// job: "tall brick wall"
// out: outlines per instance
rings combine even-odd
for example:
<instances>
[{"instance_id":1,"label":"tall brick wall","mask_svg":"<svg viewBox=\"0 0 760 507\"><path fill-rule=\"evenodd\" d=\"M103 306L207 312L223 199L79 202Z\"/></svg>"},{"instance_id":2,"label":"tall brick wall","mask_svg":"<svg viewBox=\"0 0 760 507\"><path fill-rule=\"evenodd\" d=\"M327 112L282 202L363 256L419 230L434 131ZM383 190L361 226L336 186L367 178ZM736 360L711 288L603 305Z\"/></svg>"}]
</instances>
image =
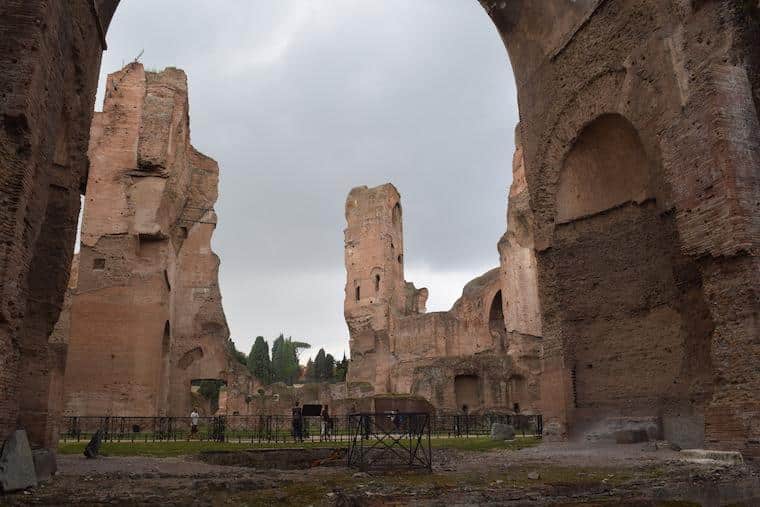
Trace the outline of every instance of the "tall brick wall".
<instances>
[{"instance_id":1,"label":"tall brick wall","mask_svg":"<svg viewBox=\"0 0 760 507\"><path fill-rule=\"evenodd\" d=\"M668 408L702 419L703 444L760 453L760 427L755 423L760 405L760 377L756 369L759 303L758 276L760 177L760 130L757 106L757 11L745 1L692 2L643 0L580 1L549 22L565 2L542 2L481 0L505 40L517 79L527 183L535 222L534 236L543 319L543 378L565 388L552 396L559 431L569 432L580 415L599 419L612 411L624 415L649 404L634 400L657 399L647 411L667 424ZM567 160L587 125L606 115L619 115L631 124L651 165L650 182L654 209L603 206L598 216L564 216L561 187ZM634 392L610 378L613 372L633 372L643 379L653 367L660 372ZM614 195L616 160L609 160L610 170L591 183L599 194ZM677 401L665 401L666 359L676 376L672 391ZM578 406L607 404L609 409L582 414ZM524 35L548 30L545 26L564 33L531 38ZM683 406L685 384L693 401ZM615 309L603 303L620 297ZM613 239L626 229L631 235Z\"/></svg>"},{"instance_id":2,"label":"tall brick wall","mask_svg":"<svg viewBox=\"0 0 760 507\"><path fill-rule=\"evenodd\" d=\"M105 32L118 1L74 0L65 2L14 0L1 0L0 6L0 110L0 277L3 281L0 291L0 439L18 426L27 428L33 446L51 446L55 439L55 416L48 409L51 392L51 366L48 351L48 337L57 319L66 287L75 237L80 194L83 190L87 172L87 146L101 55L105 42Z\"/></svg>"},{"instance_id":3,"label":"tall brick wall","mask_svg":"<svg viewBox=\"0 0 760 507\"><path fill-rule=\"evenodd\" d=\"M188 88L185 72L171 67L160 72L146 72L140 63L132 63L108 77L103 111L93 124L89 155L92 162L83 221L78 283L72 292L69 318L68 355L64 389L66 414L81 416L183 416L191 413L191 380L216 379L228 381L228 392L243 398L252 391L250 374L230 356L228 329L221 302L218 280L219 259L210 247L217 219L214 207L218 194L219 167L215 161L194 149L190 143Z\"/></svg>"}]
</instances>

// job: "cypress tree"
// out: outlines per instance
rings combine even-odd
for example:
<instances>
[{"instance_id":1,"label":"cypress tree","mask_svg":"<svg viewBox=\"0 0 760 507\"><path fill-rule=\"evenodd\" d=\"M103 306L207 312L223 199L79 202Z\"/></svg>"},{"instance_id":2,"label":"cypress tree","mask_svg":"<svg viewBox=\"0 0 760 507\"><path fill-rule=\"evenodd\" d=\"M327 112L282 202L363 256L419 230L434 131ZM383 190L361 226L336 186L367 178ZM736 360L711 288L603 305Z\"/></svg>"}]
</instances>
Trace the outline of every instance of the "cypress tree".
<instances>
[{"instance_id":1,"label":"cypress tree","mask_svg":"<svg viewBox=\"0 0 760 507\"><path fill-rule=\"evenodd\" d=\"M247 360L247 365L250 372L264 384L269 384L272 379L272 362L270 359L268 344L262 336L257 336Z\"/></svg>"}]
</instances>

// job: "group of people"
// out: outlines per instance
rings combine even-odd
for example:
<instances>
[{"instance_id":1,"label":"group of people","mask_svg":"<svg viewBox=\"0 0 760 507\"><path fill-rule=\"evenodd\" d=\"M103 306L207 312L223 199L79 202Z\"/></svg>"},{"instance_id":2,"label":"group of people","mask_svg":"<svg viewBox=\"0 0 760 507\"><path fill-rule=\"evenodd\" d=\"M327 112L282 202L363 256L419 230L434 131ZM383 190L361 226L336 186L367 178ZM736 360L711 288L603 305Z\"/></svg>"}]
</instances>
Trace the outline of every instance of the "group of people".
<instances>
[{"instance_id":1,"label":"group of people","mask_svg":"<svg viewBox=\"0 0 760 507\"><path fill-rule=\"evenodd\" d=\"M302 442L305 435L305 430L303 410L298 401L295 401L292 411L292 431L294 440ZM328 439L331 437L332 429L332 420L329 413L328 405L323 405L321 409L319 417L320 425L320 440Z\"/></svg>"}]
</instances>

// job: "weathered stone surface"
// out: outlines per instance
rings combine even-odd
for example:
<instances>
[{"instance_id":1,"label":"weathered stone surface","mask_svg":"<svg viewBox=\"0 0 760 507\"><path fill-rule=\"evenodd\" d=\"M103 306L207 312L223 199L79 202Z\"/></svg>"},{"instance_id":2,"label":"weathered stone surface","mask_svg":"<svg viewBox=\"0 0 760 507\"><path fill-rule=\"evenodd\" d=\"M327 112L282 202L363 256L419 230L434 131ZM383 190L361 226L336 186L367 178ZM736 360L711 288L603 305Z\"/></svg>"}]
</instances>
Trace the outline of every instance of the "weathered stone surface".
<instances>
[{"instance_id":1,"label":"weathered stone surface","mask_svg":"<svg viewBox=\"0 0 760 507\"><path fill-rule=\"evenodd\" d=\"M32 451L33 460L36 476L38 482L45 482L51 479L57 472L57 464L55 451L48 449L36 449Z\"/></svg>"},{"instance_id":2,"label":"weathered stone surface","mask_svg":"<svg viewBox=\"0 0 760 507\"><path fill-rule=\"evenodd\" d=\"M622 430L615 432L614 436L615 438L615 442L619 444L631 444L645 442L649 441L648 433L644 430L638 429L628 429L626 430Z\"/></svg>"},{"instance_id":3,"label":"weathered stone surface","mask_svg":"<svg viewBox=\"0 0 760 507\"><path fill-rule=\"evenodd\" d=\"M10 435L3 445L0 455L0 490L7 492L11 492L35 486L37 485L37 478L31 449L26 434L25 430L17 430Z\"/></svg>"},{"instance_id":4,"label":"weathered stone surface","mask_svg":"<svg viewBox=\"0 0 760 507\"><path fill-rule=\"evenodd\" d=\"M66 286L75 237L81 192L87 177L87 147L101 55L110 18L118 2L114 0L50 2L19 0L1 0L0 6L0 178L0 439L4 439L18 427L26 428L32 445L54 447L57 441L58 407L53 363L59 360L56 354L49 354L48 337L58 317Z\"/></svg>"},{"instance_id":5,"label":"weathered stone surface","mask_svg":"<svg viewBox=\"0 0 760 507\"><path fill-rule=\"evenodd\" d=\"M743 455L739 452L733 451L723 451L699 449L685 449L680 452L680 456L688 461L701 462L718 462L733 465L740 465L744 463Z\"/></svg>"},{"instance_id":6,"label":"weathered stone surface","mask_svg":"<svg viewBox=\"0 0 760 507\"><path fill-rule=\"evenodd\" d=\"M756 49L760 43L757 8L745 2L580 1L575 3L482 0L502 36L515 71L521 114L520 138L523 149L541 313L542 347L539 406L552 427L577 435L604 418L620 416L663 417L666 440L676 441L685 430L690 440L700 437L692 428L703 425L705 443L760 454L760 428L755 422L760 414L760 377L756 369L760 275L757 257L760 250L760 223L757 219L760 188L760 123L758 119L760 68Z\"/></svg>"},{"instance_id":7,"label":"weathered stone surface","mask_svg":"<svg viewBox=\"0 0 760 507\"><path fill-rule=\"evenodd\" d=\"M506 440L511 440L515 438L515 431L513 426L507 424L497 423L493 423L491 427L490 436L491 440L497 440L501 441Z\"/></svg>"},{"instance_id":8,"label":"weathered stone surface","mask_svg":"<svg viewBox=\"0 0 760 507\"><path fill-rule=\"evenodd\" d=\"M233 401L252 392L252 379L230 353L229 333L221 302L218 280L219 259L209 247L217 219L213 206L217 198L218 166L213 160L195 150L190 143L187 84L184 72L173 67L158 73L144 71L142 64L134 63L109 76L103 112L97 114L93 123L89 155L91 160L75 289L71 290L70 311L63 313L54 336L67 334L68 352L65 380L65 412L72 415L108 415L131 416L160 415L187 416L191 410L191 380L218 379L227 382L227 402L224 409L232 408Z\"/></svg>"}]
</instances>

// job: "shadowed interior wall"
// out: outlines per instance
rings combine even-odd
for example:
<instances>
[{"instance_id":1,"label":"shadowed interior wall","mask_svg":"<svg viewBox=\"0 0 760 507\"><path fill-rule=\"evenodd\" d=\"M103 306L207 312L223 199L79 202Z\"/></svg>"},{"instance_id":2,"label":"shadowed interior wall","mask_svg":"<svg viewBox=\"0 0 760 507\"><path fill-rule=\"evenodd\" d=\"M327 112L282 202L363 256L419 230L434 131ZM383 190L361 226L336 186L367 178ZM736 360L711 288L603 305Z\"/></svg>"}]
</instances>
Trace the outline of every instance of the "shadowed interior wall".
<instances>
[{"instance_id":1,"label":"shadowed interior wall","mask_svg":"<svg viewBox=\"0 0 760 507\"><path fill-rule=\"evenodd\" d=\"M46 2L22 0L0 0L0 180L0 369L0 441L17 427L26 428L33 447L54 447L57 440L57 411L60 405L55 398L60 389L51 383L61 380L55 373L66 349L52 350L48 345L48 338L58 317L66 288L73 251L80 196L86 180L88 165L86 154L101 55L105 45L105 33L117 3L113 0Z\"/></svg>"}]
</instances>

